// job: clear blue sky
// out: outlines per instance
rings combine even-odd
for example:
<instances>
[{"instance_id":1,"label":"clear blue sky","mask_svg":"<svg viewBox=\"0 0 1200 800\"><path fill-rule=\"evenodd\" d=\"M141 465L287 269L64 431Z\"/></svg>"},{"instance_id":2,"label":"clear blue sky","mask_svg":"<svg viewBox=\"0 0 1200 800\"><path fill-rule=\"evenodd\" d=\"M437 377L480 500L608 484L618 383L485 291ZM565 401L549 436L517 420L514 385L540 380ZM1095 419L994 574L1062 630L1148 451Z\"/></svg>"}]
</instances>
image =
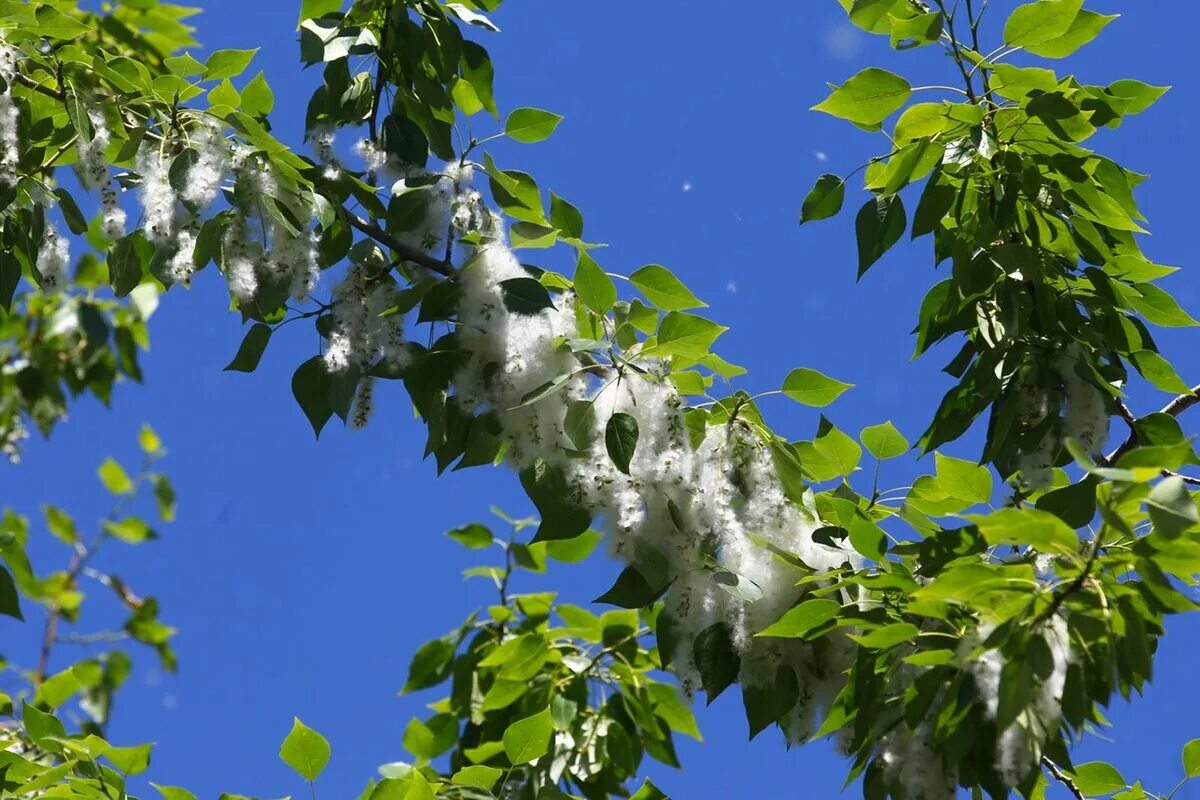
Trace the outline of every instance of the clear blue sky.
<instances>
[{"instance_id":1,"label":"clear blue sky","mask_svg":"<svg viewBox=\"0 0 1200 800\"><path fill-rule=\"evenodd\" d=\"M329 737L334 758L317 788L325 800L354 797L378 764L402 758L401 734L423 699L396 697L413 650L491 600L490 586L463 583L459 570L476 563L440 532L487 515L493 502L519 515L530 511L510 471L479 469L438 479L419 458L424 434L399 386L380 392L376 417L365 433L330 427L317 443L289 393L290 371L314 351L316 336L299 324L273 342L257 374L221 373L243 335L216 275L204 274L192 292L172 291L152 324L153 350L145 360L146 386L121 386L109 411L90 401L79 403L49 443L32 442L20 467L1 466L5 500L32 514L48 499L92 520L107 508L93 469L109 453L133 460L137 427L152 423L173 453L166 462L181 494L180 518L159 543L107 560L141 592L159 595L165 619L179 627L180 675L160 676L144 658L117 709L114 740L157 739L152 779L188 787L207 799L224 790L266 797L304 793L275 753L294 713ZM566 122L545 145L496 148L501 165L525 169L586 212L589 238L612 244L601 260L606 269L626 273L650 261L669 265L711 303L713 317L732 327L721 352L752 369L747 389L774 388L792 366L810 366L859 385L831 410L834 422L851 431L890 418L913 438L950 380L938 372L950 351L911 363L911 331L920 297L935 280L926 241L896 249L856 287L851 212L834 221L798 229L799 201L820 172L849 170L880 149L880 141L807 110L826 89L870 62L949 81L949 65L931 50L904 55L848 27L835 0L746 5L709 0L589 3L554 0L510 0L495 17L505 32L486 37L496 62L500 106L536 105L564 114ZM1179 1L1137 4L1097 0L1088 7L1127 14L1068 66L1092 83L1131 77L1177 86L1153 111L1093 140L1102 150L1153 178L1139 194L1154 231L1146 252L1160 262L1187 266L1194 251L1197 169L1192 155L1200 96L1194 42L1200 6ZM786 752L770 733L747 745L740 699L732 691L697 716L707 741L681 744L682 773L646 761L652 777L677 800L737 797L830 798L838 795L846 765L821 743ZM1200 622L1176 619L1161 650L1156 681L1136 709L1114 708L1111 743L1093 738L1082 755L1110 759L1162 791L1179 777L1178 748L1200 732L1194 665L1200 655ZM293 32L295 0L210 0L196 22L206 47L262 47L258 62L276 89L275 126L283 138L297 143L314 72L300 73ZM599 557L587 566L555 569L547 583L585 602L610 584L616 566ZM1199 332L1161 336L1163 349L1190 382L1200 380ZM782 431L810 434L817 417L781 403L767 408ZM1169 284L1194 314L1200 309L1196 280L1186 271ZM1163 400L1146 394L1133 401L1141 413ZM894 485L912 476L910 464L893 472ZM1016 3L993 0L996 16ZM953 451L975 457L974 441ZM1200 799L1200 784L1181 796Z\"/></svg>"}]
</instances>

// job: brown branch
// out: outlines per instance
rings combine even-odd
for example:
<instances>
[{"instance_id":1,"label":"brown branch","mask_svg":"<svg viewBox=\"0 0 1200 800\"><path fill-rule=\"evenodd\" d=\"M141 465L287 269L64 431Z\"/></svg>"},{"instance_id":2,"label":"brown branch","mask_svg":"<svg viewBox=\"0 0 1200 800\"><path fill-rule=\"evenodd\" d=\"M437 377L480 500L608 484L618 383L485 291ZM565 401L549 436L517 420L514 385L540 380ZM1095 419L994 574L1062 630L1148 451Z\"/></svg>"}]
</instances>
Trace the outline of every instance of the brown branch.
<instances>
[{"instance_id":1,"label":"brown branch","mask_svg":"<svg viewBox=\"0 0 1200 800\"><path fill-rule=\"evenodd\" d=\"M444 276L448 277L455 273L451 262L439 260L412 246L400 241L385 231L374 221L365 220L350 212L344 210L344 215L348 224L379 243L391 249L402 259L416 264Z\"/></svg>"},{"instance_id":2,"label":"brown branch","mask_svg":"<svg viewBox=\"0 0 1200 800\"><path fill-rule=\"evenodd\" d=\"M58 639L57 630L62 611L60 606L56 604L49 612L44 629L38 662L34 675L33 682L36 687L44 682L49 665L50 658L53 646ZM64 583L64 590L68 591L74 588L79 574L87 560L88 552L87 547L78 543L68 567Z\"/></svg>"},{"instance_id":3,"label":"brown branch","mask_svg":"<svg viewBox=\"0 0 1200 800\"><path fill-rule=\"evenodd\" d=\"M1131 432L1129 436L1118 448L1098 462L1101 466L1108 466L1113 464L1122 456L1134 449L1138 442L1136 431L1133 427L1135 420L1127 407L1122 403L1117 404L1122 417L1131 425ZM1188 393L1177 396L1164 406L1159 412L1176 418L1185 411L1200 403L1200 385L1192 388Z\"/></svg>"},{"instance_id":4,"label":"brown branch","mask_svg":"<svg viewBox=\"0 0 1200 800\"><path fill-rule=\"evenodd\" d=\"M13 76L14 81L30 89L60 102L65 102L66 98L66 93L60 89L57 90L39 82L17 71Z\"/></svg>"},{"instance_id":5,"label":"brown branch","mask_svg":"<svg viewBox=\"0 0 1200 800\"><path fill-rule=\"evenodd\" d=\"M1066 787L1077 800L1086 800L1086 796L1083 793L1070 777L1060 769L1058 765L1046 757L1043 757L1042 763L1052 776Z\"/></svg>"}]
</instances>

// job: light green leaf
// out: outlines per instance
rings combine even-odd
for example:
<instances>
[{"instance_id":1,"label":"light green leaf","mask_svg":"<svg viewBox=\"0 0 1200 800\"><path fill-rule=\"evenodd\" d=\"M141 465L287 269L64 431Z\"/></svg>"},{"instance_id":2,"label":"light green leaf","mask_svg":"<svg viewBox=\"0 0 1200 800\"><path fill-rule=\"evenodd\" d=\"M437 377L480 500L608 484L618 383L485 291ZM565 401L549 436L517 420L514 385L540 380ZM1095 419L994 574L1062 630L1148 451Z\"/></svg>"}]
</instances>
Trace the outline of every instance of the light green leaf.
<instances>
[{"instance_id":1,"label":"light green leaf","mask_svg":"<svg viewBox=\"0 0 1200 800\"><path fill-rule=\"evenodd\" d=\"M708 305L698 299L671 271L661 265L651 264L641 268L630 276L631 283L643 293L649 301L664 311L683 311Z\"/></svg>"},{"instance_id":2,"label":"light green leaf","mask_svg":"<svg viewBox=\"0 0 1200 800\"><path fill-rule=\"evenodd\" d=\"M259 117L266 117L274 107L274 95L266 80L264 73L260 71L241 91L241 104L244 111L252 116Z\"/></svg>"},{"instance_id":3,"label":"light green leaf","mask_svg":"<svg viewBox=\"0 0 1200 800\"><path fill-rule=\"evenodd\" d=\"M452 784L474 788L487 792L491 790L503 773L501 769L481 765L474 765L465 767L456 772L451 779Z\"/></svg>"},{"instance_id":4,"label":"light green leaf","mask_svg":"<svg viewBox=\"0 0 1200 800\"><path fill-rule=\"evenodd\" d=\"M826 407L836 400L841 394L853 387L853 384L845 383L829 377L815 370L804 368L796 368L786 377L782 389L785 395L799 403L814 407Z\"/></svg>"},{"instance_id":5,"label":"light green leaf","mask_svg":"<svg viewBox=\"0 0 1200 800\"><path fill-rule=\"evenodd\" d=\"M1011 47L1027 47L1048 42L1065 35L1071 28L1083 4L1083 0L1040 0L1017 7L1012 13L1006 23L1003 35L1004 43Z\"/></svg>"},{"instance_id":6,"label":"light green leaf","mask_svg":"<svg viewBox=\"0 0 1200 800\"><path fill-rule=\"evenodd\" d=\"M868 127L875 127L905 104L912 95L911 85L899 75L876 68L868 68L856 74L813 109Z\"/></svg>"},{"instance_id":7,"label":"light green leaf","mask_svg":"<svg viewBox=\"0 0 1200 800\"><path fill-rule=\"evenodd\" d=\"M1022 509L1006 508L987 515L967 515L967 519L975 523L989 545L1033 546L1042 552L1068 554L1077 553L1079 546L1079 539L1075 531L1058 517L1050 512L1026 508Z\"/></svg>"},{"instance_id":8,"label":"light green leaf","mask_svg":"<svg viewBox=\"0 0 1200 800\"><path fill-rule=\"evenodd\" d=\"M509 725L502 737L505 753L512 764L517 765L526 764L544 756L549 750L553 726L550 709L548 706L540 712Z\"/></svg>"},{"instance_id":9,"label":"light green leaf","mask_svg":"<svg viewBox=\"0 0 1200 800\"><path fill-rule=\"evenodd\" d=\"M134 484L120 464L110 457L98 468L98 474L102 483L109 492L115 495L130 494L134 489Z\"/></svg>"},{"instance_id":10,"label":"light green leaf","mask_svg":"<svg viewBox=\"0 0 1200 800\"><path fill-rule=\"evenodd\" d=\"M1086 795L1107 795L1125 788L1128 784L1116 768L1107 763L1095 761L1078 765L1071 774L1078 789Z\"/></svg>"},{"instance_id":11,"label":"light green leaf","mask_svg":"<svg viewBox=\"0 0 1200 800\"><path fill-rule=\"evenodd\" d=\"M195 795L190 792L179 787L158 785L152 782L149 784L162 796L163 800L197 800Z\"/></svg>"},{"instance_id":12,"label":"light green leaf","mask_svg":"<svg viewBox=\"0 0 1200 800\"><path fill-rule=\"evenodd\" d=\"M800 604L787 612L777 621L756 635L761 637L803 638L812 632L821 629L828 623L837 617L840 611L840 606L836 601L825 599L813 599Z\"/></svg>"},{"instance_id":13,"label":"light green leaf","mask_svg":"<svg viewBox=\"0 0 1200 800\"><path fill-rule=\"evenodd\" d=\"M886 460L901 456L910 449L910 444L891 421L864 428L860 434L860 440L870 453L880 460Z\"/></svg>"},{"instance_id":14,"label":"light green leaf","mask_svg":"<svg viewBox=\"0 0 1200 800\"><path fill-rule=\"evenodd\" d=\"M963 500L970 501L972 505L988 503L991 498L993 483L991 472L985 467L966 460L951 457L935 453L937 480L939 487L950 496Z\"/></svg>"},{"instance_id":15,"label":"light green leaf","mask_svg":"<svg viewBox=\"0 0 1200 800\"><path fill-rule=\"evenodd\" d=\"M1075 18L1066 33L1053 39L1025 48L1032 54L1047 58L1065 58L1095 39L1103 29L1120 16L1119 14L1107 15L1097 13L1083 8Z\"/></svg>"},{"instance_id":16,"label":"light green leaf","mask_svg":"<svg viewBox=\"0 0 1200 800\"><path fill-rule=\"evenodd\" d=\"M322 735L303 724L298 718L294 718L292 729L282 743L279 752L279 757L302 777L309 781L314 781L323 771L329 760L331 751L329 743Z\"/></svg>"},{"instance_id":17,"label":"light green leaf","mask_svg":"<svg viewBox=\"0 0 1200 800\"><path fill-rule=\"evenodd\" d=\"M505 134L516 141L524 143L533 143L545 140L553 133L563 118L559 115L536 108L518 108L511 112L505 123Z\"/></svg>"},{"instance_id":18,"label":"light green leaf","mask_svg":"<svg viewBox=\"0 0 1200 800\"><path fill-rule=\"evenodd\" d=\"M1185 773L1188 778L1200 777L1200 739L1195 739L1188 742L1184 747L1182 751L1182 761Z\"/></svg>"},{"instance_id":19,"label":"light green leaf","mask_svg":"<svg viewBox=\"0 0 1200 800\"><path fill-rule=\"evenodd\" d=\"M491 531L485 526L479 523L472 523L449 531L445 534L469 549L485 549L493 543L494 537Z\"/></svg>"},{"instance_id":20,"label":"light green leaf","mask_svg":"<svg viewBox=\"0 0 1200 800\"><path fill-rule=\"evenodd\" d=\"M1182 379L1168 361L1157 353L1149 350L1141 350L1130 355L1130 359L1139 373L1154 386L1160 390L1174 394L1188 394L1191 390L1187 383Z\"/></svg>"},{"instance_id":21,"label":"light green leaf","mask_svg":"<svg viewBox=\"0 0 1200 800\"><path fill-rule=\"evenodd\" d=\"M137 775L143 773L149 767L152 744L147 744L127 747L110 747L105 751L105 756L118 770L127 775Z\"/></svg>"},{"instance_id":22,"label":"light green leaf","mask_svg":"<svg viewBox=\"0 0 1200 800\"><path fill-rule=\"evenodd\" d=\"M205 62L205 81L236 77L246 69L257 52L257 48L250 50L237 50L233 49L219 50L212 53Z\"/></svg>"},{"instance_id":23,"label":"light green leaf","mask_svg":"<svg viewBox=\"0 0 1200 800\"><path fill-rule=\"evenodd\" d=\"M701 359L706 355L716 339L728 329L702 317L678 311L671 311L663 320L659 329L656 345L646 351L646 355L671 355L694 361Z\"/></svg>"},{"instance_id":24,"label":"light green leaf","mask_svg":"<svg viewBox=\"0 0 1200 800\"><path fill-rule=\"evenodd\" d=\"M601 315L607 314L613 307L617 298L617 291L614 282L585 250L580 249L574 279L574 287L580 301L590 310Z\"/></svg>"},{"instance_id":25,"label":"light green leaf","mask_svg":"<svg viewBox=\"0 0 1200 800\"><path fill-rule=\"evenodd\" d=\"M1179 306L1178 302L1166 291L1153 284L1147 283L1135 284L1138 294L1131 294L1129 299L1135 310L1151 323L1163 327L1191 327L1200 324Z\"/></svg>"}]
</instances>

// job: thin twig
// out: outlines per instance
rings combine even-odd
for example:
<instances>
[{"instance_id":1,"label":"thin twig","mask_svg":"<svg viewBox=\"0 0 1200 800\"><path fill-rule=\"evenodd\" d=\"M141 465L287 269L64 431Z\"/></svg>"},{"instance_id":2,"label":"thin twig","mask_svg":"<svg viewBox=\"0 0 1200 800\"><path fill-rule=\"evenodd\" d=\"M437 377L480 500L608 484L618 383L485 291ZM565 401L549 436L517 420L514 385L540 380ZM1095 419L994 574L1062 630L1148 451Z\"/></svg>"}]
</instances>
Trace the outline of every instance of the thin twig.
<instances>
[{"instance_id":1,"label":"thin twig","mask_svg":"<svg viewBox=\"0 0 1200 800\"><path fill-rule=\"evenodd\" d=\"M1086 796L1083 793L1070 777L1060 769L1058 765L1046 757L1043 757L1042 763L1054 778L1064 785L1073 795L1078 800L1086 800Z\"/></svg>"},{"instance_id":2,"label":"thin twig","mask_svg":"<svg viewBox=\"0 0 1200 800\"><path fill-rule=\"evenodd\" d=\"M382 229L376 222L363 219L349 211L345 211L345 218L351 226L397 253L404 260L412 262L444 276L448 277L454 273L451 263L439 260L412 246L400 241Z\"/></svg>"},{"instance_id":3,"label":"thin twig","mask_svg":"<svg viewBox=\"0 0 1200 800\"><path fill-rule=\"evenodd\" d=\"M1185 411L1200 403L1200 385L1191 388L1188 393L1177 396L1164 406L1159 412L1176 418ZM1131 430L1130 436L1116 449L1098 462L1103 466L1113 465L1122 456L1134 449L1137 445L1138 441L1136 430ZM1132 414L1121 405L1123 418L1128 411L1132 418Z\"/></svg>"}]
</instances>

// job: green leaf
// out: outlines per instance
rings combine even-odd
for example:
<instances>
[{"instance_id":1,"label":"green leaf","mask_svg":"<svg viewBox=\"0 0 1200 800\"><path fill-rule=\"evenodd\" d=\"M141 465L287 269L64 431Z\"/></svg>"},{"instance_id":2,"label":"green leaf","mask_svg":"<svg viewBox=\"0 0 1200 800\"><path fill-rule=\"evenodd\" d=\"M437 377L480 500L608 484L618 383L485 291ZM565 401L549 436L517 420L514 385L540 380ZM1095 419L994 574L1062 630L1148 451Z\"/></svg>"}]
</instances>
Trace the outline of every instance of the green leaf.
<instances>
[{"instance_id":1,"label":"green leaf","mask_svg":"<svg viewBox=\"0 0 1200 800\"><path fill-rule=\"evenodd\" d=\"M935 453L937 480L939 487L950 496L976 504L987 504L991 498L993 483L992 475L988 468L968 461Z\"/></svg>"},{"instance_id":2,"label":"green leaf","mask_svg":"<svg viewBox=\"0 0 1200 800\"><path fill-rule=\"evenodd\" d=\"M898 145L905 145L914 140L934 136L946 129L950 122L944 105L939 103L919 103L911 106L904 111L896 122L894 137Z\"/></svg>"},{"instance_id":3,"label":"green leaf","mask_svg":"<svg viewBox=\"0 0 1200 800\"><path fill-rule=\"evenodd\" d=\"M142 232L138 231L113 242L109 247L107 260L110 280L115 293L119 298L129 294L141 281L143 273L143 261L141 246L145 241Z\"/></svg>"},{"instance_id":4,"label":"green leaf","mask_svg":"<svg viewBox=\"0 0 1200 800\"><path fill-rule=\"evenodd\" d=\"M1006 508L987 515L967 515L967 519L975 523L989 545L1032 546L1045 553L1075 554L1079 549L1079 540L1076 532L1057 516L1049 512L1035 509Z\"/></svg>"},{"instance_id":5,"label":"green leaf","mask_svg":"<svg viewBox=\"0 0 1200 800\"><path fill-rule=\"evenodd\" d=\"M1177 538L1185 531L1200 523L1200 514L1184 480L1178 476L1169 476L1158 483L1146 499L1147 509L1156 531L1168 539Z\"/></svg>"},{"instance_id":6,"label":"green leaf","mask_svg":"<svg viewBox=\"0 0 1200 800\"><path fill-rule=\"evenodd\" d=\"M303 724L298 718L294 718L292 729L281 744L279 755L282 760L302 777L309 781L314 781L322 772L329 761L331 750L328 742L322 735Z\"/></svg>"},{"instance_id":7,"label":"green leaf","mask_svg":"<svg viewBox=\"0 0 1200 800\"><path fill-rule=\"evenodd\" d=\"M1125 113L1129 115L1141 113L1145 111L1170 90L1169 86L1160 87L1151 85L1132 79L1123 79L1114 82L1108 86L1109 92L1116 96L1130 101L1130 105L1125 109Z\"/></svg>"},{"instance_id":8,"label":"green leaf","mask_svg":"<svg viewBox=\"0 0 1200 800\"><path fill-rule=\"evenodd\" d=\"M150 784L161 796L165 800L197 800L196 796L190 792L179 787L159 785L152 782Z\"/></svg>"},{"instance_id":9,"label":"green leaf","mask_svg":"<svg viewBox=\"0 0 1200 800\"><path fill-rule=\"evenodd\" d=\"M1153 284L1147 283L1135 284L1136 294L1130 293L1129 300L1134 309L1150 322L1161 327L1191 327L1200 324L1181 308L1176 300L1166 291Z\"/></svg>"},{"instance_id":10,"label":"green leaf","mask_svg":"<svg viewBox=\"0 0 1200 800\"><path fill-rule=\"evenodd\" d=\"M1189 778L1200 777L1200 739L1194 739L1186 744L1182 751L1182 759L1185 775Z\"/></svg>"},{"instance_id":11,"label":"green leaf","mask_svg":"<svg viewBox=\"0 0 1200 800\"><path fill-rule=\"evenodd\" d=\"M446 535L469 549L487 549L495 540L493 534L487 527L479 523L473 523L450 530Z\"/></svg>"},{"instance_id":12,"label":"green leaf","mask_svg":"<svg viewBox=\"0 0 1200 800\"><path fill-rule=\"evenodd\" d=\"M329 397L330 393L331 377L325 367L324 359L320 356L314 356L302 364L293 375L291 386L294 397L312 426L315 435L319 436L322 429L334 412Z\"/></svg>"},{"instance_id":13,"label":"green leaf","mask_svg":"<svg viewBox=\"0 0 1200 800\"><path fill-rule=\"evenodd\" d=\"M1188 385L1178 374L1168 361L1157 353L1149 350L1143 350L1131 354L1130 359L1139 373L1154 386L1160 390L1174 394L1188 394L1192 391Z\"/></svg>"},{"instance_id":14,"label":"green leaf","mask_svg":"<svg viewBox=\"0 0 1200 800\"><path fill-rule=\"evenodd\" d=\"M1086 795L1107 795L1125 788L1128 784L1116 768L1107 763L1098 761L1079 764L1071 774L1078 789Z\"/></svg>"},{"instance_id":15,"label":"green leaf","mask_svg":"<svg viewBox=\"0 0 1200 800\"><path fill-rule=\"evenodd\" d=\"M137 775L143 773L149 768L152 745L147 744L127 747L109 747L105 752L105 756L118 770L127 775Z\"/></svg>"},{"instance_id":16,"label":"green leaf","mask_svg":"<svg viewBox=\"0 0 1200 800\"><path fill-rule=\"evenodd\" d=\"M693 657L701 677L701 682L706 694L706 702L710 706L722 692L737 680L739 668L739 657L734 649L728 626L723 622L718 622L708 627L696 637L693 647Z\"/></svg>"},{"instance_id":17,"label":"green leaf","mask_svg":"<svg viewBox=\"0 0 1200 800\"><path fill-rule=\"evenodd\" d=\"M617 298L617 290L613 281L585 250L579 250L577 265L574 277L574 287L580 301L595 314L606 315L615 305Z\"/></svg>"},{"instance_id":18,"label":"green leaf","mask_svg":"<svg viewBox=\"0 0 1200 800\"><path fill-rule=\"evenodd\" d=\"M629 800L671 800L668 796L654 785L648 778L642 786Z\"/></svg>"},{"instance_id":19,"label":"green leaf","mask_svg":"<svg viewBox=\"0 0 1200 800\"><path fill-rule=\"evenodd\" d=\"M72 544L79 540L78 531L72 518L63 509L45 503L43 510L47 529L57 538L67 544Z\"/></svg>"},{"instance_id":20,"label":"green leaf","mask_svg":"<svg viewBox=\"0 0 1200 800\"><path fill-rule=\"evenodd\" d=\"M520 277L499 282L504 302L509 311L516 314L527 315L535 315L546 309L555 307L546 288L537 280L531 277Z\"/></svg>"},{"instance_id":21,"label":"green leaf","mask_svg":"<svg viewBox=\"0 0 1200 800\"><path fill-rule=\"evenodd\" d=\"M1047 58L1065 58L1092 41L1112 22L1120 16L1118 14L1108 15L1100 14L1083 8L1075 18L1066 33L1053 39L1025 48L1032 54Z\"/></svg>"},{"instance_id":22,"label":"green leaf","mask_svg":"<svg viewBox=\"0 0 1200 800\"><path fill-rule=\"evenodd\" d=\"M841 394L853 387L853 384L845 383L829 377L815 370L804 368L798 368L789 373L783 384L782 390L784 394L796 402L813 407L826 407L836 400Z\"/></svg>"},{"instance_id":23,"label":"green leaf","mask_svg":"<svg viewBox=\"0 0 1200 800\"><path fill-rule=\"evenodd\" d=\"M728 329L702 317L678 311L671 311L664 318L660 326L655 346L646 350L645 355L670 355L693 361L703 358L709 351L716 339Z\"/></svg>"},{"instance_id":24,"label":"green leaf","mask_svg":"<svg viewBox=\"0 0 1200 800\"><path fill-rule=\"evenodd\" d=\"M564 236L578 239L582 238L584 231L584 222L582 214L577 207L555 194L551 191L551 205L549 218L552 226L558 229Z\"/></svg>"},{"instance_id":25,"label":"green leaf","mask_svg":"<svg viewBox=\"0 0 1200 800\"><path fill-rule=\"evenodd\" d=\"M257 52L257 48L250 50L237 50L233 49L219 50L212 53L205 62L205 81L236 77L246 69Z\"/></svg>"},{"instance_id":26,"label":"green leaf","mask_svg":"<svg viewBox=\"0 0 1200 800\"><path fill-rule=\"evenodd\" d=\"M605 440L607 452L618 470L628 476L630 463L634 455L638 441L639 432L637 420L633 416L623 412L618 412L613 414L606 425Z\"/></svg>"},{"instance_id":27,"label":"green leaf","mask_svg":"<svg viewBox=\"0 0 1200 800\"><path fill-rule=\"evenodd\" d=\"M878 261L902 236L907 226L907 218L903 203L899 194L871 199L861 208L856 219L856 235L858 246L858 275L860 279L870 267Z\"/></svg>"},{"instance_id":28,"label":"green leaf","mask_svg":"<svg viewBox=\"0 0 1200 800\"><path fill-rule=\"evenodd\" d=\"M236 371L246 373L252 373L258 366L262 356L271 338L272 330L270 326L261 323L257 323L250 328L245 336L233 360L225 367L223 371Z\"/></svg>"},{"instance_id":29,"label":"green leaf","mask_svg":"<svg viewBox=\"0 0 1200 800\"><path fill-rule=\"evenodd\" d=\"M328 14L339 11L343 4L343 0L302 0L301 9L299 20L303 21L307 19L322 17Z\"/></svg>"},{"instance_id":30,"label":"green leaf","mask_svg":"<svg viewBox=\"0 0 1200 800\"><path fill-rule=\"evenodd\" d=\"M629 566L623 570L614 584L609 590L592 602L600 604L607 604L627 609L640 609L648 607L661 597L666 587L655 589L635 567Z\"/></svg>"},{"instance_id":31,"label":"green leaf","mask_svg":"<svg viewBox=\"0 0 1200 800\"><path fill-rule=\"evenodd\" d=\"M905 19L889 15L889 21L891 29L891 44L894 49L904 50L934 43L938 41L944 31L944 19L942 14L936 10Z\"/></svg>"},{"instance_id":32,"label":"green leaf","mask_svg":"<svg viewBox=\"0 0 1200 800\"><path fill-rule=\"evenodd\" d=\"M458 739L459 729L457 718L451 714L436 714L428 720L412 719L406 727L403 737L403 747L419 759L429 760L436 758L452 748Z\"/></svg>"},{"instance_id":33,"label":"green leaf","mask_svg":"<svg viewBox=\"0 0 1200 800\"><path fill-rule=\"evenodd\" d=\"M573 489L568 484L561 467L540 460L532 466L522 471L520 477L524 490L537 507L541 520L533 542L572 539L589 529L592 515L573 500Z\"/></svg>"},{"instance_id":34,"label":"green leaf","mask_svg":"<svg viewBox=\"0 0 1200 800\"><path fill-rule=\"evenodd\" d=\"M834 216L839 213L843 205L845 196L845 181L837 175L831 174L825 174L820 177L803 202L800 220L801 225L807 222L826 219Z\"/></svg>"},{"instance_id":35,"label":"green leaf","mask_svg":"<svg viewBox=\"0 0 1200 800\"><path fill-rule=\"evenodd\" d=\"M822 630L840 614L841 607L837 602L827 599L812 599L804 602L785 613L780 619L755 636L762 637L805 638L814 632Z\"/></svg>"},{"instance_id":36,"label":"green leaf","mask_svg":"<svg viewBox=\"0 0 1200 800\"><path fill-rule=\"evenodd\" d=\"M505 753L512 764L516 765L525 764L540 758L549 752L551 738L553 731L553 723L549 706L536 714L513 723L507 727L502 738Z\"/></svg>"},{"instance_id":37,"label":"green leaf","mask_svg":"<svg viewBox=\"0 0 1200 800\"><path fill-rule=\"evenodd\" d=\"M1045 43L1063 36L1070 30L1083 4L1083 0L1040 0L1017 7L1012 13L1006 22L1003 34L1004 43L1011 47L1028 47Z\"/></svg>"},{"instance_id":38,"label":"green leaf","mask_svg":"<svg viewBox=\"0 0 1200 800\"><path fill-rule=\"evenodd\" d=\"M1085 527L1090 524L1096 513L1096 496L1097 478L1089 475L1085 479L1046 493L1039 498L1036 504L1037 509L1052 513L1071 527L1077 529Z\"/></svg>"},{"instance_id":39,"label":"green leaf","mask_svg":"<svg viewBox=\"0 0 1200 800\"><path fill-rule=\"evenodd\" d=\"M708 305L698 299L671 271L660 265L653 264L642 267L630 276L631 283L653 304L664 311L683 311Z\"/></svg>"},{"instance_id":40,"label":"green leaf","mask_svg":"<svg viewBox=\"0 0 1200 800\"><path fill-rule=\"evenodd\" d=\"M18 591L11 573L4 567L0 565L0 613L23 621L23 615L21 611Z\"/></svg>"},{"instance_id":41,"label":"green leaf","mask_svg":"<svg viewBox=\"0 0 1200 800\"><path fill-rule=\"evenodd\" d=\"M502 769L480 765L474 765L465 767L457 771L451 779L452 784L478 789L485 792L489 792L503 774Z\"/></svg>"},{"instance_id":42,"label":"green leaf","mask_svg":"<svg viewBox=\"0 0 1200 800\"><path fill-rule=\"evenodd\" d=\"M1002 97L1017 100L1021 100L1033 92L1052 92L1058 88L1058 79L1054 72L1047 69L1031 67L1019 67L1009 64L1001 63L996 65L992 80L993 90Z\"/></svg>"},{"instance_id":43,"label":"green leaf","mask_svg":"<svg viewBox=\"0 0 1200 800\"><path fill-rule=\"evenodd\" d=\"M881 461L898 457L909 451L910 444L891 421L865 428L860 433L860 440L870 453Z\"/></svg>"},{"instance_id":44,"label":"green leaf","mask_svg":"<svg viewBox=\"0 0 1200 800\"><path fill-rule=\"evenodd\" d=\"M120 464L110 457L104 461L98 469L98 475L102 483L109 492L115 495L130 494L134 489L133 482Z\"/></svg>"},{"instance_id":45,"label":"green leaf","mask_svg":"<svg viewBox=\"0 0 1200 800\"><path fill-rule=\"evenodd\" d=\"M518 108L510 113L505 124L505 134L516 141L524 143L534 143L542 141L551 136L563 118L559 115L543 110L535 108Z\"/></svg>"},{"instance_id":46,"label":"green leaf","mask_svg":"<svg viewBox=\"0 0 1200 800\"><path fill-rule=\"evenodd\" d=\"M875 127L905 104L912 95L911 86L907 80L896 74L876 68L868 68L856 74L813 109L867 127Z\"/></svg>"},{"instance_id":47,"label":"green leaf","mask_svg":"<svg viewBox=\"0 0 1200 800\"><path fill-rule=\"evenodd\" d=\"M129 544L138 544L157 537L156 534L144 520L136 517L128 517L119 521L104 521L103 530L112 537Z\"/></svg>"},{"instance_id":48,"label":"green leaf","mask_svg":"<svg viewBox=\"0 0 1200 800\"><path fill-rule=\"evenodd\" d=\"M145 454L150 455L161 454L163 450L161 439L149 425L144 424L140 430L138 439L140 447Z\"/></svg>"},{"instance_id":49,"label":"green leaf","mask_svg":"<svg viewBox=\"0 0 1200 800\"><path fill-rule=\"evenodd\" d=\"M652 683L646 687L652 700L654 713L668 725L670 729L699 741L703 740L693 712L687 703L680 699L680 694L674 686L661 683Z\"/></svg>"},{"instance_id":50,"label":"green leaf","mask_svg":"<svg viewBox=\"0 0 1200 800\"><path fill-rule=\"evenodd\" d=\"M241 91L241 106L244 111L254 117L266 117L272 110L274 106L274 95L261 70Z\"/></svg>"},{"instance_id":51,"label":"green leaf","mask_svg":"<svg viewBox=\"0 0 1200 800\"><path fill-rule=\"evenodd\" d=\"M73 234L82 235L88 231L88 223L71 194L64 188L59 187L52 192L59 202L59 207L68 228Z\"/></svg>"}]
</instances>

